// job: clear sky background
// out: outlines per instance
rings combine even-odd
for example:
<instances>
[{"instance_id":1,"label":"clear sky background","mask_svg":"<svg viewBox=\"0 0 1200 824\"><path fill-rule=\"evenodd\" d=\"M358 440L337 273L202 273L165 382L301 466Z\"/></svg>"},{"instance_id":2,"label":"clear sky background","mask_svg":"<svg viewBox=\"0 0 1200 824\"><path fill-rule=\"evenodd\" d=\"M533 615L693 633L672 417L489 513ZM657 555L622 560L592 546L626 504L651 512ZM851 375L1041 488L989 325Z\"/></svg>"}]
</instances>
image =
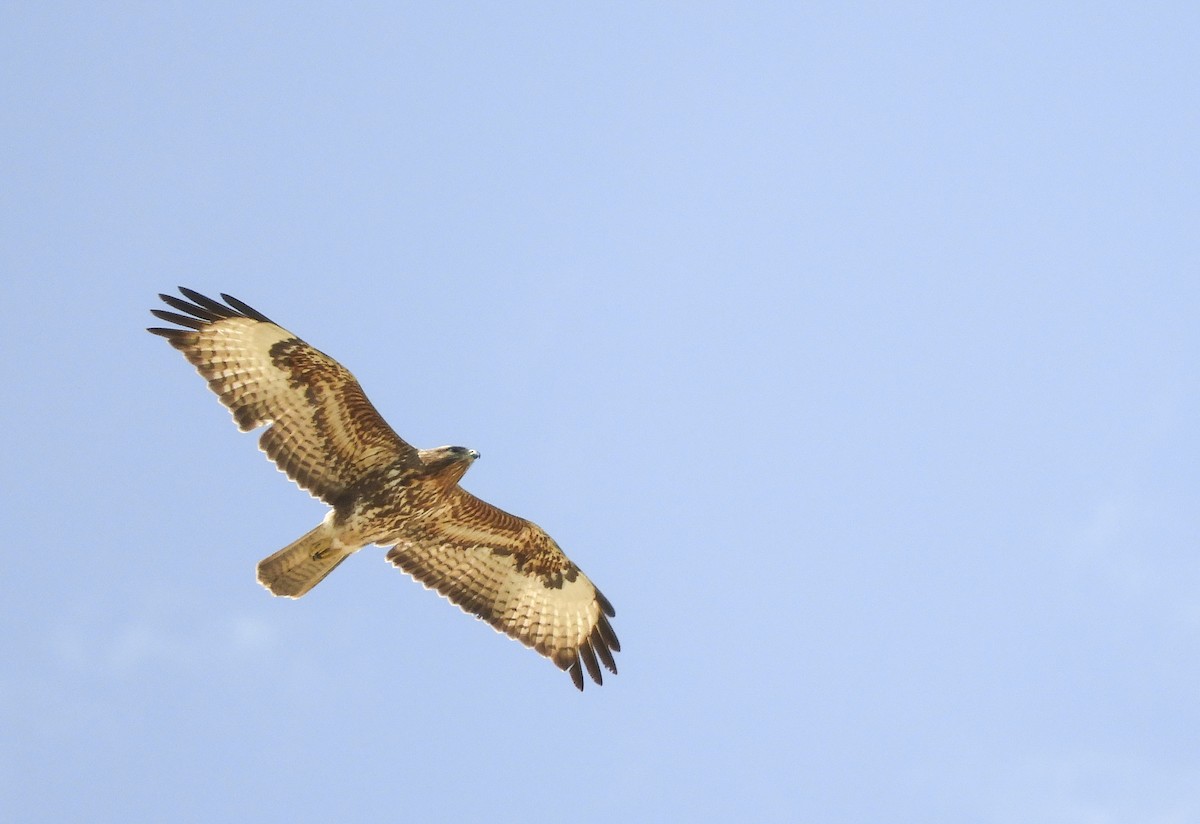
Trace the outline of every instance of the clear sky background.
<instances>
[{"instance_id":1,"label":"clear sky background","mask_svg":"<svg viewBox=\"0 0 1200 824\"><path fill-rule=\"evenodd\" d=\"M1200 29L1196 3L835 3L807 4L6 4L0 15L0 226L4 557L0 589L0 806L13 821L600 821L705 819L834 822L1195 822L1200 815ZM463 483L473 493L542 524L616 604L621 674L580 695L552 665L423 590L367 548L300 602L272 598L254 581L255 562L312 528L325 510L275 472L176 351L143 331L158 293L179 284L238 295L350 367L396 430L416 445L463 444L483 452Z\"/></svg>"}]
</instances>

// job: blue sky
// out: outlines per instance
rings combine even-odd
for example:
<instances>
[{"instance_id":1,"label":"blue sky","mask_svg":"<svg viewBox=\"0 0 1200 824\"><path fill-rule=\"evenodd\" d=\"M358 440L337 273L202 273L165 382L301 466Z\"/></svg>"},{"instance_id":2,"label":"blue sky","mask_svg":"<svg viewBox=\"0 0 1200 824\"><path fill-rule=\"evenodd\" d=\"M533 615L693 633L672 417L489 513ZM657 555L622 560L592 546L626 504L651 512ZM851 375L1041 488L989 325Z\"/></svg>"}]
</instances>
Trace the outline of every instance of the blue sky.
<instances>
[{"instance_id":1,"label":"blue sky","mask_svg":"<svg viewBox=\"0 0 1200 824\"><path fill-rule=\"evenodd\" d=\"M1200 820L1200 437L1200 151L1200 12L1194 4L420 4L290 4L9 4L0 14L0 267L4 272L5 567L0 586L0 806L22 821L643 820L1178 822ZM483 453L463 482L473 493L542 524L614 601L622 674L581 695L549 664L420 588L367 548L300 602L272 598L254 582L254 563L313 527L324 511L262 458L179 355L144 331L156 293L180 285L238 296L345 363L400 434L417 445L464 444Z\"/></svg>"}]
</instances>

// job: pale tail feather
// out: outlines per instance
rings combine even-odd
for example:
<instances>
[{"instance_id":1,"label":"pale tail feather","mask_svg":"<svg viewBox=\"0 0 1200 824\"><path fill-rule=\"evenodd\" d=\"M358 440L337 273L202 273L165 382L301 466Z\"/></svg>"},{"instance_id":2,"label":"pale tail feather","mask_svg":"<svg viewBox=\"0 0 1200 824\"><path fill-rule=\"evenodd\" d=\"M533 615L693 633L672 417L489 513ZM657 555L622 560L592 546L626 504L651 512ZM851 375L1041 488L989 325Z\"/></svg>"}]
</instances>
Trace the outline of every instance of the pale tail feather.
<instances>
[{"instance_id":1,"label":"pale tail feather","mask_svg":"<svg viewBox=\"0 0 1200 824\"><path fill-rule=\"evenodd\" d=\"M298 598L305 594L323 579L352 552L332 546L333 528L328 522L323 522L303 537L261 561L257 568L257 580L274 595Z\"/></svg>"}]
</instances>

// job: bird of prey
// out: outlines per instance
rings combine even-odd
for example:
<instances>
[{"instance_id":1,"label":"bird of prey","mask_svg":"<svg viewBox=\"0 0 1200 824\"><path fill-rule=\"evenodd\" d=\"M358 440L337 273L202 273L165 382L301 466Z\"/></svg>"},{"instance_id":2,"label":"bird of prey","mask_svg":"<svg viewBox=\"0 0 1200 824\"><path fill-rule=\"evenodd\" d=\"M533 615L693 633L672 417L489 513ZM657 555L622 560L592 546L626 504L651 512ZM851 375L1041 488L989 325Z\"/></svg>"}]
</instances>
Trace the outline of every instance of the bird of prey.
<instances>
[{"instance_id":1,"label":"bird of prey","mask_svg":"<svg viewBox=\"0 0 1200 824\"><path fill-rule=\"evenodd\" d=\"M332 508L317 528L258 563L258 581L275 595L299 598L349 556L370 543L388 547L387 559L420 583L546 657L569 674L578 690L584 689L583 667L597 685L602 683L600 664L615 674L614 654L621 647L608 619L616 614L611 604L540 526L494 507L465 491L458 483L479 453L457 445L420 450L408 444L385 422L348 369L244 303L223 293L221 302L181 287L185 300L167 294L158 296L176 312L154 309L151 314L175 327L148 329L182 352L230 411L242 432L265 426L259 446L295 483Z\"/></svg>"}]
</instances>

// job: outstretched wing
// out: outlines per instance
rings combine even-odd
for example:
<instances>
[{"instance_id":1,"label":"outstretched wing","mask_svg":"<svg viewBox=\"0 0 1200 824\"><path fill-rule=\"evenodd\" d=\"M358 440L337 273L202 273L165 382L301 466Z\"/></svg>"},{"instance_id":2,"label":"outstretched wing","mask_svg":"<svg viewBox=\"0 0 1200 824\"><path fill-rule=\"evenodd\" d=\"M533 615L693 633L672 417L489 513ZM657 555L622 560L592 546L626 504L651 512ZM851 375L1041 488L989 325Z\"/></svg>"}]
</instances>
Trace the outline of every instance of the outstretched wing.
<instances>
[{"instance_id":1,"label":"outstretched wing","mask_svg":"<svg viewBox=\"0 0 1200 824\"><path fill-rule=\"evenodd\" d=\"M419 465L416 450L400 438L376 411L351 373L337 362L235 298L222 294L224 304L181 286L180 291L190 302L168 295L159 295L164 302L186 315L155 309L152 315L183 328L149 328L185 354L230 411L242 432L270 423L260 439L260 448L297 484L331 505L351 486L366 474L402 461Z\"/></svg>"},{"instance_id":2,"label":"outstretched wing","mask_svg":"<svg viewBox=\"0 0 1200 824\"><path fill-rule=\"evenodd\" d=\"M621 648L608 619L616 614L611 604L539 526L503 511L456 487L442 510L417 531L407 532L387 554L388 560L420 582L496 628L552 660L560 668L569 672L577 688L583 690L582 664L597 684L603 683L598 661L614 674L618 671L612 654Z\"/></svg>"}]
</instances>

